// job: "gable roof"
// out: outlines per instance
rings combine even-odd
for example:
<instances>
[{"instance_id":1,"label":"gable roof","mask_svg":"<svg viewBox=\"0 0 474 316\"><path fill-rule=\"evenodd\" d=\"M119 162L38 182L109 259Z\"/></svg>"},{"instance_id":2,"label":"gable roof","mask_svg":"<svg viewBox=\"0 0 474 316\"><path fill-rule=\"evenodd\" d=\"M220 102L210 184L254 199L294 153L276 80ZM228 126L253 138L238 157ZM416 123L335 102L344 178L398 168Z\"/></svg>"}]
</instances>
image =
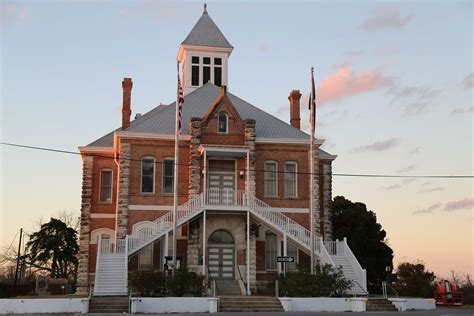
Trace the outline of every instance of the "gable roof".
<instances>
[{"instance_id":1,"label":"gable roof","mask_svg":"<svg viewBox=\"0 0 474 316\"><path fill-rule=\"evenodd\" d=\"M305 140L309 139L309 135L272 115L262 110L232 94L227 91L227 96L235 108L242 120L249 119L254 119L256 122L256 137L271 139L284 139ZM147 113L133 120L130 125L125 131L129 132L165 135L174 135L175 131L175 107L176 101L168 105L159 105ZM211 83L208 83L185 96L185 101L183 105L183 120L182 135L189 135L189 122L192 117L203 117L208 111L211 105L214 104L221 93L221 88ZM113 133L122 129L118 128L86 146L113 147ZM320 149L319 153L320 159L329 159L334 156Z\"/></svg>"},{"instance_id":2,"label":"gable roof","mask_svg":"<svg viewBox=\"0 0 474 316\"><path fill-rule=\"evenodd\" d=\"M232 49L233 47L228 41L218 27L214 22L209 15L206 10L205 10L200 18L194 26L186 38L182 43L182 45L189 45L200 46L215 47L228 48Z\"/></svg>"}]
</instances>

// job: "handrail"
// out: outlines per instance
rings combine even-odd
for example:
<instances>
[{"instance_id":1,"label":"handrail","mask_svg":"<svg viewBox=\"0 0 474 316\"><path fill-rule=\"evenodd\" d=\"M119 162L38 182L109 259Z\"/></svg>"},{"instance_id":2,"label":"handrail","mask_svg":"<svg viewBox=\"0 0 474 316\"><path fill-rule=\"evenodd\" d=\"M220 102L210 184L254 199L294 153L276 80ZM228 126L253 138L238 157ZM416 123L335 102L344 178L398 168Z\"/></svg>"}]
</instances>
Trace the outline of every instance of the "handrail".
<instances>
[{"instance_id":1,"label":"handrail","mask_svg":"<svg viewBox=\"0 0 474 316\"><path fill-rule=\"evenodd\" d=\"M387 286L395 292L396 298L398 298L398 291L391 286L390 284L385 281L382 281L382 290L384 298L388 298Z\"/></svg>"},{"instance_id":2,"label":"handrail","mask_svg":"<svg viewBox=\"0 0 474 316\"><path fill-rule=\"evenodd\" d=\"M240 278L243 283L245 288L247 288L247 285L243 277L242 276L239 265L237 263L237 267L239 274ZM246 294L247 296L247 293Z\"/></svg>"},{"instance_id":3,"label":"handrail","mask_svg":"<svg viewBox=\"0 0 474 316\"><path fill-rule=\"evenodd\" d=\"M173 229L173 212L171 211L157 219L146 227L142 228L140 231L130 234L127 243L128 251L127 256L137 251L145 246L150 242ZM203 210L203 199L202 197L203 193L199 194L178 207L177 216L177 226L181 225Z\"/></svg>"},{"instance_id":4,"label":"handrail","mask_svg":"<svg viewBox=\"0 0 474 316\"><path fill-rule=\"evenodd\" d=\"M351 280L351 282L355 283L365 294L368 298L369 296L368 290L367 292L356 280ZM354 294L354 297L356 297L356 294Z\"/></svg>"},{"instance_id":5,"label":"handrail","mask_svg":"<svg viewBox=\"0 0 474 316\"><path fill-rule=\"evenodd\" d=\"M366 286L367 282L366 278L366 270L362 268L360 264L350 248L347 243L347 239L345 236L342 242L344 249L344 253L346 257L349 261L353 267L355 272L360 280L362 281L364 288L365 292L367 290Z\"/></svg>"},{"instance_id":6,"label":"handrail","mask_svg":"<svg viewBox=\"0 0 474 316\"><path fill-rule=\"evenodd\" d=\"M216 291L216 292L219 297L220 295L217 283L212 277L209 269L209 268L208 264L206 267L207 267L207 271L208 271L207 275L208 279L212 280L211 281L213 285L214 283ZM209 284L209 280L208 281Z\"/></svg>"}]
</instances>

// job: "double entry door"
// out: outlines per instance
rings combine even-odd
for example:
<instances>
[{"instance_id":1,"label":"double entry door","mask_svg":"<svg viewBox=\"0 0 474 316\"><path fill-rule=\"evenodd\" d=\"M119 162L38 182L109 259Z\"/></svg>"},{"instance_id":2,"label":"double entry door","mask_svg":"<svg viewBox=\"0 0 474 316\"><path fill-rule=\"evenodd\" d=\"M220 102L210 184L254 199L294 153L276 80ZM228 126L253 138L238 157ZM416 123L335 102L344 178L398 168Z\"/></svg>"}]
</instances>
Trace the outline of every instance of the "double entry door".
<instances>
[{"instance_id":1,"label":"double entry door","mask_svg":"<svg viewBox=\"0 0 474 316\"><path fill-rule=\"evenodd\" d=\"M235 273L235 254L234 247L222 246L216 246L208 245L208 265L210 276L214 279L234 279Z\"/></svg>"}]
</instances>

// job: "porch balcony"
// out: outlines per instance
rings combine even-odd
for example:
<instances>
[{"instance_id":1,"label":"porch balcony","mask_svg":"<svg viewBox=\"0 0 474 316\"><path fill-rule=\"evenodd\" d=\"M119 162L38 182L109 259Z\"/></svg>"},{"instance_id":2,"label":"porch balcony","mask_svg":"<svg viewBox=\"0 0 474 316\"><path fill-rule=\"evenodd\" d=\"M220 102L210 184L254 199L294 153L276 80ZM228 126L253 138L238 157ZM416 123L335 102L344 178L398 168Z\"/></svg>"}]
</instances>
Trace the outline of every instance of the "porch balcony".
<instances>
[{"instance_id":1,"label":"porch balcony","mask_svg":"<svg viewBox=\"0 0 474 316\"><path fill-rule=\"evenodd\" d=\"M210 210L246 210L248 207L247 191L243 190L219 189L206 189L203 195L203 200L204 208Z\"/></svg>"}]
</instances>

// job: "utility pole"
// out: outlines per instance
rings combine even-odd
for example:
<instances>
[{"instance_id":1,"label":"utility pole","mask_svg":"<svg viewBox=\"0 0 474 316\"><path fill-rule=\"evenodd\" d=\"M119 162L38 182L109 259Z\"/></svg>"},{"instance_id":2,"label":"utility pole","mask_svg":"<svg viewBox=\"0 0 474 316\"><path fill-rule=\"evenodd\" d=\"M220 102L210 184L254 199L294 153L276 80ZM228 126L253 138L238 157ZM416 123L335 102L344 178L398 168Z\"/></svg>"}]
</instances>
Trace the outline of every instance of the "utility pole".
<instances>
[{"instance_id":1,"label":"utility pole","mask_svg":"<svg viewBox=\"0 0 474 316\"><path fill-rule=\"evenodd\" d=\"M18 247L17 258L15 274L13 287L12 290L12 296L14 297L16 293L17 280L19 267L20 255L21 250L22 234L23 230L21 227L20 232L20 234Z\"/></svg>"}]
</instances>

